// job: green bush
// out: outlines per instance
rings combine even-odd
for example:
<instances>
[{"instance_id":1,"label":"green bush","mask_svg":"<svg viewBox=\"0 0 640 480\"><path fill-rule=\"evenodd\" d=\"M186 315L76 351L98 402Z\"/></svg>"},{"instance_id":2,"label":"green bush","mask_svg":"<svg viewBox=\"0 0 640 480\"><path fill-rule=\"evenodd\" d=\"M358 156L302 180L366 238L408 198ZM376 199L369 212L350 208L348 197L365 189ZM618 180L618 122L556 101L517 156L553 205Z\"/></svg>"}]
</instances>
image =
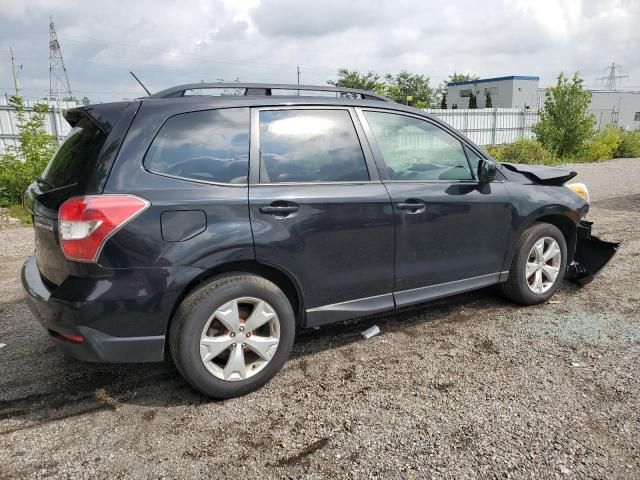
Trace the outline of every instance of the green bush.
<instances>
[{"instance_id":1,"label":"green bush","mask_svg":"<svg viewBox=\"0 0 640 480\"><path fill-rule=\"evenodd\" d=\"M615 158L640 158L640 131L622 132L619 145L615 153Z\"/></svg>"},{"instance_id":2,"label":"green bush","mask_svg":"<svg viewBox=\"0 0 640 480\"><path fill-rule=\"evenodd\" d=\"M37 165L32 162L24 162L12 155L7 154L0 158L0 207L6 207L13 204L18 204L22 202L22 196L27 187L33 180L34 175L40 175L43 169L42 165Z\"/></svg>"},{"instance_id":3,"label":"green bush","mask_svg":"<svg viewBox=\"0 0 640 480\"><path fill-rule=\"evenodd\" d=\"M487 145L484 147L487 152L494 158L499 161L503 161L505 158L504 153L507 146L506 144L499 144L497 145Z\"/></svg>"},{"instance_id":4,"label":"green bush","mask_svg":"<svg viewBox=\"0 0 640 480\"><path fill-rule=\"evenodd\" d=\"M622 141L622 132L617 128L609 124L602 130L596 133L591 139L587 141L581 152L576 160L587 162L594 162L613 159Z\"/></svg>"},{"instance_id":5,"label":"green bush","mask_svg":"<svg viewBox=\"0 0 640 480\"><path fill-rule=\"evenodd\" d=\"M521 139L511 144L495 145L489 146L485 149L497 160L511 163L522 164L543 164L548 165L558 163L556 157L545 148L541 143L536 140L531 140Z\"/></svg>"},{"instance_id":6,"label":"green bush","mask_svg":"<svg viewBox=\"0 0 640 480\"><path fill-rule=\"evenodd\" d=\"M561 72L558 77L556 86L546 89L544 106L539 113L539 120L532 128L538 140L551 152L558 157L572 157L581 152L586 141L592 137L595 123L594 116L587 111L591 100L591 92L583 88L583 82L576 73L571 80Z\"/></svg>"},{"instance_id":7,"label":"green bush","mask_svg":"<svg viewBox=\"0 0 640 480\"><path fill-rule=\"evenodd\" d=\"M47 104L35 104L31 116L27 115L22 97L12 96L9 104L15 108L18 120L19 142L18 147L10 147L5 155L0 156L0 206L5 206L21 203L23 193L36 175L41 175L49 160L54 154L56 147L56 139L45 131L45 121L48 110Z\"/></svg>"}]
</instances>

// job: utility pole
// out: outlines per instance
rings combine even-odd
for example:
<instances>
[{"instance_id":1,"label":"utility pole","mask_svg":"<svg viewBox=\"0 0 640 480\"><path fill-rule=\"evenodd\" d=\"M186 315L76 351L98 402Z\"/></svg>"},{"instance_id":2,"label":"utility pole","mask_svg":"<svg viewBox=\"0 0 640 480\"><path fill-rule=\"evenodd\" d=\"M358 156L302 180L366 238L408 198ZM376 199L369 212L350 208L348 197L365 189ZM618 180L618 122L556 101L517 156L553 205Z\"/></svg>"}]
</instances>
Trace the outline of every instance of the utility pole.
<instances>
[{"instance_id":1,"label":"utility pole","mask_svg":"<svg viewBox=\"0 0 640 480\"><path fill-rule=\"evenodd\" d=\"M53 20L50 16L49 32L50 31L49 53L50 67L50 80L49 99L54 99L54 92L59 89L60 84L67 87L64 91L70 98L72 95L66 68L64 62L60 45L57 36Z\"/></svg>"},{"instance_id":2,"label":"utility pole","mask_svg":"<svg viewBox=\"0 0 640 480\"><path fill-rule=\"evenodd\" d=\"M13 76L15 91L16 96L20 96L19 82L18 82L15 64L15 61L12 49L10 46L10 51L12 67Z\"/></svg>"},{"instance_id":3,"label":"utility pole","mask_svg":"<svg viewBox=\"0 0 640 480\"><path fill-rule=\"evenodd\" d=\"M299 65L295 66L297 67L297 84L300 85L300 69Z\"/></svg>"},{"instance_id":4,"label":"utility pole","mask_svg":"<svg viewBox=\"0 0 640 480\"><path fill-rule=\"evenodd\" d=\"M604 69L610 71L606 77L600 77L596 80L602 81L605 86L607 90L614 91L618 89L616 84L618 79L630 78L626 75L618 75L617 72L621 70L621 65L611 62L611 64Z\"/></svg>"}]
</instances>

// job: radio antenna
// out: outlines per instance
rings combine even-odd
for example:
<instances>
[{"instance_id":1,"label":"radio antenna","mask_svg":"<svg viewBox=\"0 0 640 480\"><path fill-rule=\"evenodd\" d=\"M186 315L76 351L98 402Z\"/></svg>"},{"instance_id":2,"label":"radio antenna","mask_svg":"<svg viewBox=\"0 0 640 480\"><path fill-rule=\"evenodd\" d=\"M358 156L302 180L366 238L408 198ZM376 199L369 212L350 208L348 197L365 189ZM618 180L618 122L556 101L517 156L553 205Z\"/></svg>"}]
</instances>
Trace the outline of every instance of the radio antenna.
<instances>
[{"instance_id":1,"label":"radio antenna","mask_svg":"<svg viewBox=\"0 0 640 480\"><path fill-rule=\"evenodd\" d=\"M130 71L130 73L137 82L139 83L149 96L151 95L150 91L149 91L139 78L135 75L133 71Z\"/></svg>"}]
</instances>

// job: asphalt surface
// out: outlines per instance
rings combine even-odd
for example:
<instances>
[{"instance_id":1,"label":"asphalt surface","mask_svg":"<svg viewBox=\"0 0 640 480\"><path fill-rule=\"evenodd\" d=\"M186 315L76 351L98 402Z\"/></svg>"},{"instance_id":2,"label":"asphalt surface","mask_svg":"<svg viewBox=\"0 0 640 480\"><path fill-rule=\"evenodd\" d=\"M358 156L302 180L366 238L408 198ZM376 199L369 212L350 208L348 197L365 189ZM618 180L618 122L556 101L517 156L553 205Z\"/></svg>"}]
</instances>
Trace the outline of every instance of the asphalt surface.
<instances>
[{"instance_id":1,"label":"asphalt surface","mask_svg":"<svg viewBox=\"0 0 640 480\"><path fill-rule=\"evenodd\" d=\"M92 365L64 358L28 311L19 282L19 267L34 247L31 228L0 229L0 415L0 478L383 478L589 478L640 479L640 367L640 158L574 166L591 189L593 205L589 216L599 237L625 242L614 260L591 285L581 288L566 283L552 301L541 306L522 308L507 302L492 288L443 300L409 311L303 333L297 340L292 357L278 376L259 392L223 402L206 400L188 387L170 363L139 365ZM376 323L383 333L366 341L359 332Z\"/></svg>"}]
</instances>

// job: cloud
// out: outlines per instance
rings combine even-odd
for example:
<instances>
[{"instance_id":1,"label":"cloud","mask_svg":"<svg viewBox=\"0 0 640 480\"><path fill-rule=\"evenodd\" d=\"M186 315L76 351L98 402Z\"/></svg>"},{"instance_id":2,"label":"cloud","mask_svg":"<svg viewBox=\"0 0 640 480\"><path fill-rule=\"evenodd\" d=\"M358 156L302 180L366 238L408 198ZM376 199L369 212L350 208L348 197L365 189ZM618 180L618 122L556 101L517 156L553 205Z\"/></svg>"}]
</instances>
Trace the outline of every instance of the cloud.
<instances>
[{"instance_id":1,"label":"cloud","mask_svg":"<svg viewBox=\"0 0 640 480\"><path fill-rule=\"evenodd\" d=\"M134 70L152 90L199 81L233 80L296 83L296 65L300 65L303 83L325 84L341 66L385 73L405 69L430 76L435 85L454 71L473 72L485 77L515 74L540 75L543 86L553 82L558 71L579 71L591 85L613 59L632 77L626 84L640 86L640 65L637 53L640 49L640 2L625 0L495 0L477 1L367 0L340 1L270 0L200 0L176 2L114 0L100 3L71 0L17 2L0 0L0 53L0 92L10 91L13 83L7 47L12 46L20 66L20 81L28 97L44 96L48 90L48 32L49 14L54 17L74 93L96 100L117 100L145 94L127 72Z\"/></svg>"}]
</instances>

